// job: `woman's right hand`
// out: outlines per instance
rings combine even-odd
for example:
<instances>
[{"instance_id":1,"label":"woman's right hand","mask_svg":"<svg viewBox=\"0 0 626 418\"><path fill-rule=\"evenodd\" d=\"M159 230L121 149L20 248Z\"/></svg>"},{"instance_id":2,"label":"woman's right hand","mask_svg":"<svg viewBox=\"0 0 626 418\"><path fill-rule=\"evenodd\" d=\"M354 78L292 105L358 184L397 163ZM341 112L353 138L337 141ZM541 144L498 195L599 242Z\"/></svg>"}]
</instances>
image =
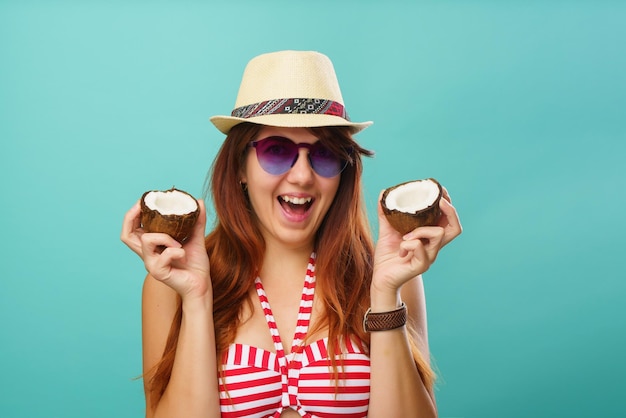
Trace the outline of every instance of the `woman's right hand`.
<instances>
[{"instance_id":1,"label":"woman's right hand","mask_svg":"<svg viewBox=\"0 0 626 418\"><path fill-rule=\"evenodd\" d=\"M167 234L159 233L147 233L141 228L140 217L141 210L139 201L127 212L124 218L121 235L121 240L133 251L141 257L147 270L151 276L167 285L176 291L184 300L188 298L205 298L211 291L209 261L204 242L206 219L206 210L203 200L198 200L200 212L192 234L188 241L183 246Z\"/></svg>"}]
</instances>

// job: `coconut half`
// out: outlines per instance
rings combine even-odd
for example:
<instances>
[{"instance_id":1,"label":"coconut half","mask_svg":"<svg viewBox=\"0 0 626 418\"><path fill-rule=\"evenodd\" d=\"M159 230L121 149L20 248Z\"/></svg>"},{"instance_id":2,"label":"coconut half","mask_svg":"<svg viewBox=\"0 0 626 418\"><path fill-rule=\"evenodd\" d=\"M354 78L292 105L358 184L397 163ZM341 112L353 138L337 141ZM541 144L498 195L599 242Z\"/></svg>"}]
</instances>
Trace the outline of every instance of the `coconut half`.
<instances>
[{"instance_id":1,"label":"coconut half","mask_svg":"<svg viewBox=\"0 0 626 418\"><path fill-rule=\"evenodd\" d=\"M192 232L199 215L199 208L198 203L194 197L188 193L177 189L173 188L166 191L148 191L144 193L141 199L141 223L145 232L151 232L166 233L182 244L189 238Z\"/></svg>"},{"instance_id":2,"label":"coconut half","mask_svg":"<svg viewBox=\"0 0 626 418\"><path fill-rule=\"evenodd\" d=\"M381 204L383 212L391 225L403 235L421 226L432 226L437 224L441 214L439 203L442 196L442 186L434 179L430 178L428 179L405 182L386 189L383 193L381 200Z\"/></svg>"}]
</instances>

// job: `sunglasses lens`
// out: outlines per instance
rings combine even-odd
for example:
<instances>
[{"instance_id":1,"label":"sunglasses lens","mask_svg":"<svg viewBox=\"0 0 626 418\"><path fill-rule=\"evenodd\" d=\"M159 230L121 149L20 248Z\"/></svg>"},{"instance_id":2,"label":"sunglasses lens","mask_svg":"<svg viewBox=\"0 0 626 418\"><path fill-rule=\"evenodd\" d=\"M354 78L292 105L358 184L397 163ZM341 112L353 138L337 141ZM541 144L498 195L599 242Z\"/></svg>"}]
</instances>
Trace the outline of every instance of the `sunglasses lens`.
<instances>
[{"instance_id":1,"label":"sunglasses lens","mask_svg":"<svg viewBox=\"0 0 626 418\"><path fill-rule=\"evenodd\" d=\"M285 138L274 137L270 137L255 143L256 150L259 163L264 170L270 174L275 175L279 175L288 171L294 163L298 153L298 149L295 143Z\"/></svg>"},{"instance_id":2,"label":"sunglasses lens","mask_svg":"<svg viewBox=\"0 0 626 418\"><path fill-rule=\"evenodd\" d=\"M298 157L299 148L304 147L309 149L309 160L313 169L318 175L329 178L338 175L347 164L331 151L318 142L312 145L306 144L297 144L289 139L281 137L270 137L251 143L256 148L257 158L262 168L271 175L281 175L288 171L294 164Z\"/></svg>"},{"instance_id":3,"label":"sunglasses lens","mask_svg":"<svg viewBox=\"0 0 626 418\"><path fill-rule=\"evenodd\" d=\"M321 176L329 178L337 175L342 171L345 166L344 162L336 155L318 142L312 146L309 153L309 159L315 172Z\"/></svg>"}]
</instances>

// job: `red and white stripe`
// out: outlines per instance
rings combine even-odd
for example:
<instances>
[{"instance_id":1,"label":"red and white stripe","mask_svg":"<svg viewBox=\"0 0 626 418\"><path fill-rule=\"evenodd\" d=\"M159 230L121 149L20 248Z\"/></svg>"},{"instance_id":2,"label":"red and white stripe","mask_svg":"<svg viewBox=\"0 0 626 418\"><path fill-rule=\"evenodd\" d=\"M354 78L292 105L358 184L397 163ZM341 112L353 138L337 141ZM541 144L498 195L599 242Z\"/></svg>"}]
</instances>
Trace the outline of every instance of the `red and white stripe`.
<instances>
[{"instance_id":1,"label":"red and white stripe","mask_svg":"<svg viewBox=\"0 0 626 418\"><path fill-rule=\"evenodd\" d=\"M302 294L296 329L290 354L286 355L269 303L260 279L256 279L255 284L274 344L276 353L241 344L232 344L224 355L222 375L219 380L222 418L247 417L279 417L284 409L291 408L305 418L324 417L366 417L369 401L370 366L369 357L353 341L343 341L340 347L341 354L336 357L339 379L335 379L328 354L328 339L321 339L306 346L302 345L308 331L312 309L315 284L315 252L310 258Z\"/></svg>"}]
</instances>

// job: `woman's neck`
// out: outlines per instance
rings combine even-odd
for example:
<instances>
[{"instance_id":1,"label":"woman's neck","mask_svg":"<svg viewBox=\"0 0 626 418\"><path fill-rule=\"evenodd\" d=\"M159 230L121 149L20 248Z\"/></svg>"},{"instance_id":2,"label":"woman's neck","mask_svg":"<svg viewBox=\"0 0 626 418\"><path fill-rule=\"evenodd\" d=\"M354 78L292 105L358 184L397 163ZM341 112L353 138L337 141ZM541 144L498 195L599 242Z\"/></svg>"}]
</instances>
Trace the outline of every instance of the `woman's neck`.
<instances>
[{"instance_id":1,"label":"woman's neck","mask_svg":"<svg viewBox=\"0 0 626 418\"><path fill-rule=\"evenodd\" d=\"M262 268L261 267L260 276L265 286L271 286L275 283L288 286L289 282L296 284L301 287L311 254L313 250L312 246L296 248L287 248L283 246L267 245L265 251Z\"/></svg>"}]
</instances>

